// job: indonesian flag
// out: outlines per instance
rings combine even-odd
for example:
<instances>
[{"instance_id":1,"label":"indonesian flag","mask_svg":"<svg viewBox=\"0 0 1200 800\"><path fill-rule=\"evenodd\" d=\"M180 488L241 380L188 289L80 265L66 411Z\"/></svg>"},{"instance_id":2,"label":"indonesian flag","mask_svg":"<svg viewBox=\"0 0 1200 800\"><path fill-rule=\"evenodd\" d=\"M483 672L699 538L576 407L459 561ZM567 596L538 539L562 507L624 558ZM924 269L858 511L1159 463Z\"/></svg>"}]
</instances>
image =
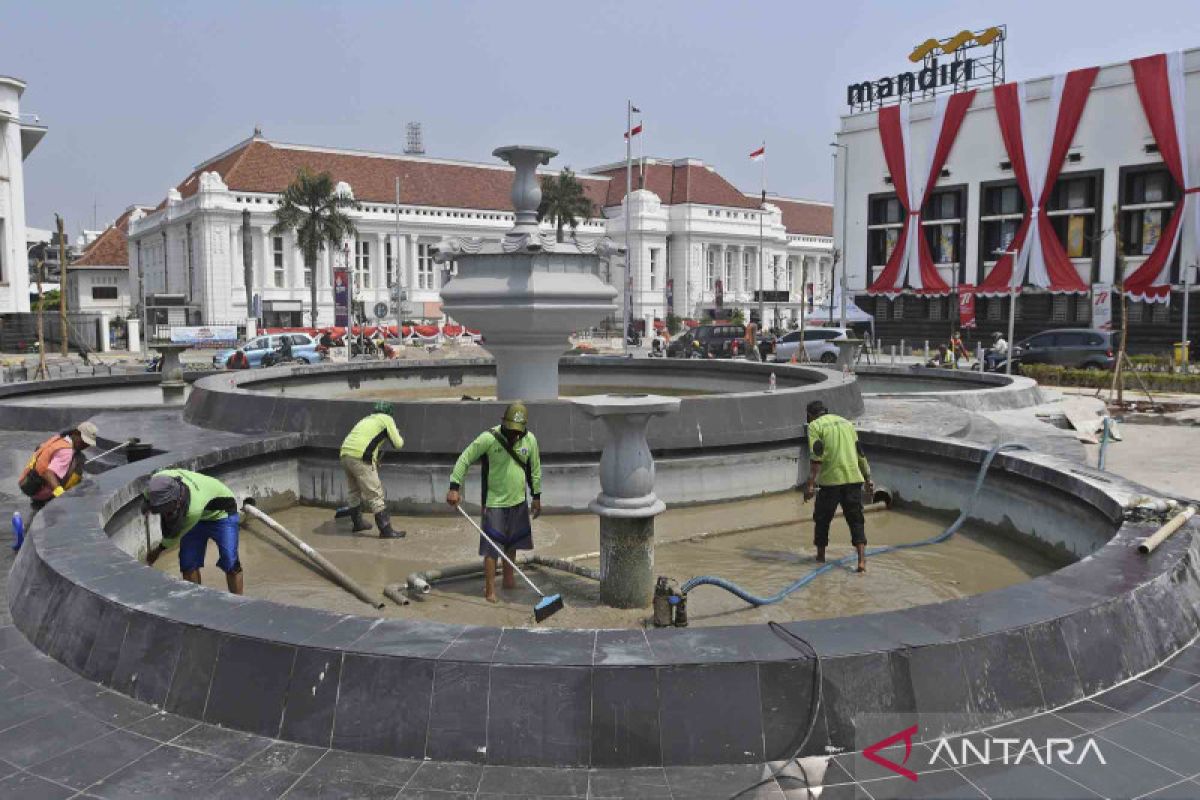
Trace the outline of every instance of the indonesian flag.
<instances>
[{"instance_id":1,"label":"indonesian flag","mask_svg":"<svg viewBox=\"0 0 1200 800\"><path fill-rule=\"evenodd\" d=\"M765 157L765 145L750 153L749 157L753 161L759 161Z\"/></svg>"},{"instance_id":2,"label":"indonesian flag","mask_svg":"<svg viewBox=\"0 0 1200 800\"><path fill-rule=\"evenodd\" d=\"M629 132L625 133L624 138L628 139L632 136L638 135L643 131L643 126L640 122L639 124L633 127Z\"/></svg>"}]
</instances>

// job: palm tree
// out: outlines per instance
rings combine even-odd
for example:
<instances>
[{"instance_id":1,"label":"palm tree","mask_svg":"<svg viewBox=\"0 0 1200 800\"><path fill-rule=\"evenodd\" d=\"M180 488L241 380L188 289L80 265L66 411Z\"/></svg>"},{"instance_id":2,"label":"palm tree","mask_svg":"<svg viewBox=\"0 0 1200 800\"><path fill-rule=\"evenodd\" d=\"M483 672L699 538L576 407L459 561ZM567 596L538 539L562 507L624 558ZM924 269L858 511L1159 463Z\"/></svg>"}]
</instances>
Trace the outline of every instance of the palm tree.
<instances>
[{"instance_id":1,"label":"palm tree","mask_svg":"<svg viewBox=\"0 0 1200 800\"><path fill-rule=\"evenodd\" d=\"M542 179L542 200L538 210L538 221L548 218L552 220L556 227L556 242L563 242L563 226L569 226L574 234L580 221L585 220L594 215L594 206L584 193L583 187L569 167L565 167L557 177L547 176Z\"/></svg>"},{"instance_id":2,"label":"palm tree","mask_svg":"<svg viewBox=\"0 0 1200 800\"><path fill-rule=\"evenodd\" d=\"M350 195L337 192L332 176L326 171L315 175L305 168L300 168L295 179L283 192L276 213L276 223L271 229L272 234L278 235L295 230L298 245L303 255L306 270L312 275L311 288L311 327L316 327L318 313L316 260L327 244L335 248L343 241L357 235L355 223L344 211L358 209L359 205Z\"/></svg>"}]
</instances>

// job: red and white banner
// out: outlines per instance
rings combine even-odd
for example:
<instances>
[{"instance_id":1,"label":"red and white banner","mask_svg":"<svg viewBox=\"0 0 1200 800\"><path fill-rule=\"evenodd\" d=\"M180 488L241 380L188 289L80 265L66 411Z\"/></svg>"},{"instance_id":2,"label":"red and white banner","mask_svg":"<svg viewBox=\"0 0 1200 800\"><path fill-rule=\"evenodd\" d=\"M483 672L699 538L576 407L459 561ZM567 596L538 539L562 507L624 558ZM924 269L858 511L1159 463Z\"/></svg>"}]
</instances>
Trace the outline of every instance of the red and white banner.
<instances>
[{"instance_id":1,"label":"red and white banner","mask_svg":"<svg viewBox=\"0 0 1200 800\"><path fill-rule=\"evenodd\" d=\"M976 328L976 317L975 286L971 284L959 284L958 290L959 327L964 330Z\"/></svg>"},{"instance_id":2,"label":"red and white banner","mask_svg":"<svg viewBox=\"0 0 1200 800\"><path fill-rule=\"evenodd\" d=\"M939 274L933 262L928 243L921 231L921 210L927 201L955 142L964 117L975 96L975 90L936 98L929 148L931 155L928 171L915 163L916 158L910 137L909 104L885 107L878 112L878 125L885 158L897 195L905 215L905 222L885 268L868 289L868 294L895 297L907 286L919 293L931 295L945 295L950 293L950 288Z\"/></svg>"},{"instance_id":3,"label":"red and white banner","mask_svg":"<svg viewBox=\"0 0 1200 800\"><path fill-rule=\"evenodd\" d=\"M1191 175L1198 174L1190 168L1200 166L1189 161L1200 156L1186 152L1187 146L1183 58L1181 51L1135 59L1130 62L1142 107L1164 163L1176 183L1182 190L1182 195L1154 249L1143 264L1123 282L1125 293L1132 299L1147 302L1168 302L1170 297L1170 264L1185 227L1191 227L1193 251L1181 260L1185 265L1197 263L1200 254L1200 186L1191 186Z\"/></svg>"},{"instance_id":4,"label":"red and white banner","mask_svg":"<svg viewBox=\"0 0 1200 800\"><path fill-rule=\"evenodd\" d=\"M1009 295L1012 286L1032 285L1057 293L1084 293L1088 291L1049 221L1046 207L1071 144L1099 68L1093 67L1055 76L1051 88L1049 119L1055 121L1048 136L1035 137L1025 119L1026 103L1026 84L1003 84L994 90L996 109L1003 140L1026 206L1026 212L1012 245L1017 251L1015 263L1011 255L1002 255L978 289L981 295Z\"/></svg>"},{"instance_id":5,"label":"red and white banner","mask_svg":"<svg viewBox=\"0 0 1200 800\"><path fill-rule=\"evenodd\" d=\"M753 161L758 161L765 157L765 145L761 147L750 153L749 158Z\"/></svg>"},{"instance_id":6,"label":"red and white banner","mask_svg":"<svg viewBox=\"0 0 1200 800\"><path fill-rule=\"evenodd\" d=\"M632 136L636 136L642 133L643 129L643 124L639 123L639 124L635 126L629 131L624 134L624 138L628 139Z\"/></svg>"},{"instance_id":7,"label":"red and white banner","mask_svg":"<svg viewBox=\"0 0 1200 800\"><path fill-rule=\"evenodd\" d=\"M1091 327L1099 330L1112 331L1112 286L1108 284L1092 284L1092 316Z\"/></svg>"}]
</instances>

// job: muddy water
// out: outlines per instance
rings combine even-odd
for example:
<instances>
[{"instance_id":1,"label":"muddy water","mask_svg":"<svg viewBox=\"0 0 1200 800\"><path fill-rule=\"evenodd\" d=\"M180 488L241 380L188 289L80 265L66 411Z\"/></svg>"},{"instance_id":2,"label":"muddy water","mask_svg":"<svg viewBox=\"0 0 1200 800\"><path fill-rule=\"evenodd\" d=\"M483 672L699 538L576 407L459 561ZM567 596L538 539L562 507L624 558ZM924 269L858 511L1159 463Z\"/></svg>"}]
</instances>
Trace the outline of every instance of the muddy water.
<instances>
[{"instance_id":1,"label":"muddy water","mask_svg":"<svg viewBox=\"0 0 1200 800\"><path fill-rule=\"evenodd\" d=\"M1013 542L969 527L944 544L873 558L865 576L838 568L778 604L755 609L716 588L698 587L689 596L689 617L693 626L844 616L925 604L993 590L1044 574L1061 566ZM811 506L802 504L798 494L789 493L756 500L672 510L659 518L655 572L680 580L707 573L725 577L758 594L772 594L813 568ZM428 618L448 622L513 626L533 625L531 607L538 597L526 586L501 591L499 604L484 602L481 576L436 585L426 599L402 608L390 603L379 613L330 582L280 538L259 523L243 524L241 546L247 595L345 613ZM394 517L393 524L408 531L407 539L383 542L373 535L352 535L348 521L333 521L331 510L298 506L273 513L274 518L312 545L374 593L418 570L459 563L477 563L477 536L460 517ZM599 605L598 583L552 570L534 568L528 573L546 592L563 594L568 607L543 624L561 627L630 627L645 624L649 611L619 611ZM595 552L598 548L598 521L589 515L546 516L534 523L537 553L561 557ZM951 520L896 510L867 514L867 533L871 546L919 540L940 532ZM844 521L833 522L829 555L834 558L852 553ZM223 587L220 572L210 565L203 572L208 584ZM175 558L170 554L159 560L158 569L177 574ZM758 524L766 527L735 533L724 532ZM216 560L215 548L210 547L208 564ZM580 562L596 568L597 557ZM702 540L699 533L722 533Z\"/></svg>"}]
</instances>

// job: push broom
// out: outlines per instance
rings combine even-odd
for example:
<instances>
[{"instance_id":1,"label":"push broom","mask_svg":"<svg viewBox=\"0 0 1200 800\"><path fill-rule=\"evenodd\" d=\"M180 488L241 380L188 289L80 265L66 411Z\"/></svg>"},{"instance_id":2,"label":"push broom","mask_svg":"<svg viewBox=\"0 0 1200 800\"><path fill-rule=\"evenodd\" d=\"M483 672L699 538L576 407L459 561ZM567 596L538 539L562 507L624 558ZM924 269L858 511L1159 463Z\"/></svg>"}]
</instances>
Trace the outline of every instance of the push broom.
<instances>
[{"instance_id":1,"label":"push broom","mask_svg":"<svg viewBox=\"0 0 1200 800\"><path fill-rule=\"evenodd\" d=\"M514 562L504 553L502 548L487 535L460 504L457 509L479 533L482 538L494 549L503 561L513 568L521 577L541 598L534 608L535 620L540 623L565 607L561 594L547 595L538 588Z\"/></svg>"}]
</instances>

